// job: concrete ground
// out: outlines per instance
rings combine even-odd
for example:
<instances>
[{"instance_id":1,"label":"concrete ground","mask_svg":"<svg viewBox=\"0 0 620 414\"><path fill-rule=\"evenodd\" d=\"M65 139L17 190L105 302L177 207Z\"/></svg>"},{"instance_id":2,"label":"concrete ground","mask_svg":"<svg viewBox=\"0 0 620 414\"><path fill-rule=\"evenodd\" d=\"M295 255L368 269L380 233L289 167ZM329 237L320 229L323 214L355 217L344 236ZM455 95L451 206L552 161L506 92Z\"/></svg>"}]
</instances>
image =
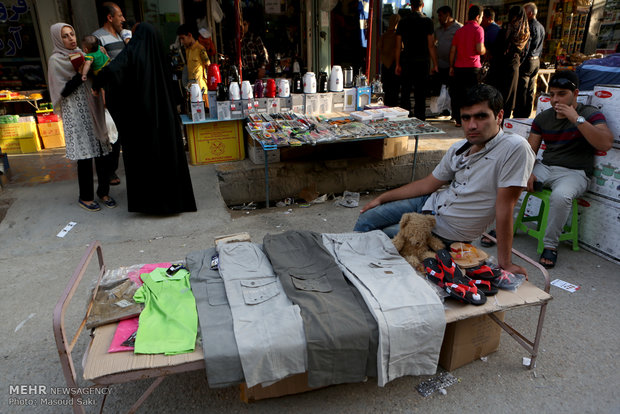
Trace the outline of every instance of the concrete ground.
<instances>
[{"instance_id":1,"label":"concrete ground","mask_svg":"<svg viewBox=\"0 0 620 414\"><path fill-rule=\"evenodd\" d=\"M166 217L156 217L126 212L125 183L112 189L111 195L119 201L119 208L92 213L77 207L77 184L73 165L62 157L63 150L48 150L40 154L10 156L14 179L0 195L0 215L6 214L0 225L1 313L6 321L1 325L0 413L45 413L70 412L68 408L38 405L25 407L16 405L9 399L18 397L38 401L38 397L10 395L10 387L17 385L43 385L60 388L65 385L52 332L52 314L54 306L87 246L93 240L101 241L107 266L111 268L128 265L184 258L188 252L212 246L215 236L246 231L259 243L266 234L293 229L305 229L321 232L344 232L351 231L359 210L337 207L331 202L306 208L294 206L231 213L220 197L216 166L190 166L198 212ZM373 378L365 383L334 386L308 393L245 404L240 401L237 387L209 390L203 371L171 376L146 401L139 412L176 413L211 412L294 412L353 413L402 412L447 413L473 412L480 413L544 412L559 413L620 413L618 346L620 342L620 300L620 267L584 250L573 252L566 244L559 248L559 263L550 275L582 287L573 294L552 286L553 299L548 306L538 363L534 370L528 370L521 364L526 352L506 334L502 333L500 348L484 361L477 360L452 372L460 381L447 389L447 395L420 396L414 387L430 376L401 378L380 389ZM148 386L149 382L143 381L114 387L107 399L106 412L123 412ZM533 335L537 314L533 309L525 308L508 312L505 320ZM90 279L79 287L74 305L68 311L66 319L76 327L83 313ZM534 239L520 235L515 238L515 248L536 258ZM71 221L78 223L64 238L57 238L57 233ZM542 277L529 267L530 280L542 288ZM87 338L84 334L76 349L83 349ZM78 372L82 355L80 350L75 360ZM372 196L363 195L362 204Z\"/></svg>"}]
</instances>

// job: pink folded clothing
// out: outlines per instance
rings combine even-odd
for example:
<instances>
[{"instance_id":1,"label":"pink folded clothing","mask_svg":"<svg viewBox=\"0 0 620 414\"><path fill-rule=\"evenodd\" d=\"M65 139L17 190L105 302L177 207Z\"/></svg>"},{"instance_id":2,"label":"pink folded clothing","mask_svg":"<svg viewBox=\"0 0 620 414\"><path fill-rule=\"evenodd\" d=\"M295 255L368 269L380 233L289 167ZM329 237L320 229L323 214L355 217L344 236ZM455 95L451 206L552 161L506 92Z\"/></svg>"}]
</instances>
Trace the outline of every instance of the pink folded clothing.
<instances>
[{"instance_id":1,"label":"pink folded clothing","mask_svg":"<svg viewBox=\"0 0 620 414\"><path fill-rule=\"evenodd\" d=\"M115 333L110 346L108 350L109 353L115 352L130 351L134 351L134 346L127 346L121 345L126 341L137 331L138 327L138 323L139 317L133 317L135 318L126 319L119 322Z\"/></svg>"}]
</instances>

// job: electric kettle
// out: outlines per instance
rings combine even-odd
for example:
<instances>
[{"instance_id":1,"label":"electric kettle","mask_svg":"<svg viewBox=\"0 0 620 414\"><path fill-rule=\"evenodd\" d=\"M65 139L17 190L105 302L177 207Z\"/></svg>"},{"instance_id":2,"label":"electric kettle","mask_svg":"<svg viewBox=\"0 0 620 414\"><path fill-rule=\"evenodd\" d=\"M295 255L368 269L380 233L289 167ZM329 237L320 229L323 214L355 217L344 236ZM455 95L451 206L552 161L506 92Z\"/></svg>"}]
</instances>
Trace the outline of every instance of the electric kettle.
<instances>
[{"instance_id":1,"label":"electric kettle","mask_svg":"<svg viewBox=\"0 0 620 414\"><path fill-rule=\"evenodd\" d=\"M303 92L307 94L312 94L317 92L316 75L312 72L306 72L306 73L303 78L303 88L304 86Z\"/></svg>"},{"instance_id":2,"label":"electric kettle","mask_svg":"<svg viewBox=\"0 0 620 414\"><path fill-rule=\"evenodd\" d=\"M282 78L280 78L277 83L277 91L278 97L282 97L285 98L290 96L290 87L288 79Z\"/></svg>"},{"instance_id":3,"label":"electric kettle","mask_svg":"<svg viewBox=\"0 0 620 414\"><path fill-rule=\"evenodd\" d=\"M200 87L199 84L194 81L191 82L189 86L190 101L193 102L202 102L203 100L202 92Z\"/></svg>"},{"instance_id":4,"label":"electric kettle","mask_svg":"<svg viewBox=\"0 0 620 414\"><path fill-rule=\"evenodd\" d=\"M301 75L298 71L293 74L293 81L292 92L296 94L304 93L303 92L303 84Z\"/></svg>"},{"instance_id":5,"label":"electric kettle","mask_svg":"<svg viewBox=\"0 0 620 414\"><path fill-rule=\"evenodd\" d=\"M241 98L245 100L252 99L253 97L253 93L252 86L248 80L243 80L241 86Z\"/></svg>"},{"instance_id":6,"label":"electric kettle","mask_svg":"<svg viewBox=\"0 0 620 414\"><path fill-rule=\"evenodd\" d=\"M353 73L353 69L350 65L344 69L344 87L347 88L352 88L354 85Z\"/></svg>"},{"instance_id":7,"label":"electric kettle","mask_svg":"<svg viewBox=\"0 0 620 414\"><path fill-rule=\"evenodd\" d=\"M239 83L235 81L234 81L230 83L229 88L229 97L231 101L234 100L240 100L241 98Z\"/></svg>"},{"instance_id":8,"label":"electric kettle","mask_svg":"<svg viewBox=\"0 0 620 414\"><path fill-rule=\"evenodd\" d=\"M221 78L220 69L218 64L213 63L208 66L207 75L207 87L209 91L217 91L217 85L221 82Z\"/></svg>"},{"instance_id":9,"label":"electric kettle","mask_svg":"<svg viewBox=\"0 0 620 414\"><path fill-rule=\"evenodd\" d=\"M254 97L257 98L263 98L264 96L264 85L262 80L261 79L257 79L255 82L254 87Z\"/></svg>"},{"instance_id":10,"label":"electric kettle","mask_svg":"<svg viewBox=\"0 0 620 414\"><path fill-rule=\"evenodd\" d=\"M318 92L320 93L324 93L328 92L328 82L327 73L325 72L320 72L319 74L318 87Z\"/></svg>"},{"instance_id":11,"label":"electric kettle","mask_svg":"<svg viewBox=\"0 0 620 414\"><path fill-rule=\"evenodd\" d=\"M339 92L343 91L344 82L343 77L343 72L341 66L334 65L330 75L329 90L333 92Z\"/></svg>"}]
</instances>

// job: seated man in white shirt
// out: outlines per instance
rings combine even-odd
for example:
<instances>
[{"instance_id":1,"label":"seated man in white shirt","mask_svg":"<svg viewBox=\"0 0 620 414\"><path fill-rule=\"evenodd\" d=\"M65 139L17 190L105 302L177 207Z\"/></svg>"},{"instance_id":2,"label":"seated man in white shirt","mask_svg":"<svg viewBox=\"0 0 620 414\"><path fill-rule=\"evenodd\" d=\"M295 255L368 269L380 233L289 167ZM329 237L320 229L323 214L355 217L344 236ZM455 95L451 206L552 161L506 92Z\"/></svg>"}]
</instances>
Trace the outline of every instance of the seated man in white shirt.
<instances>
[{"instance_id":1,"label":"seated man in white shirt","mask_svg":"<svg viewBox=\"0 0 620 414\"><path fill-rule=\"evenodd\" d=\"M466 139L458 142L451 147L431 174L426 177L381 194L363 207L354 231L367 231L381 229L392 238L398 231L398 224L403 213L412 212L436 214L436 225L432 232L448 245L454 241L470 241L478 237L495 218L497 223L498 255L499 266L512 273L528 274L524 268L511 262L513 219L513 210L520 194L527 185L534 163L535 155L527 141L516 135L503 132L500 127L503 119L503 99L500 92L488 85L479 84L469 90L466 100L460 110Z\"/></svg>"}]
</instances>

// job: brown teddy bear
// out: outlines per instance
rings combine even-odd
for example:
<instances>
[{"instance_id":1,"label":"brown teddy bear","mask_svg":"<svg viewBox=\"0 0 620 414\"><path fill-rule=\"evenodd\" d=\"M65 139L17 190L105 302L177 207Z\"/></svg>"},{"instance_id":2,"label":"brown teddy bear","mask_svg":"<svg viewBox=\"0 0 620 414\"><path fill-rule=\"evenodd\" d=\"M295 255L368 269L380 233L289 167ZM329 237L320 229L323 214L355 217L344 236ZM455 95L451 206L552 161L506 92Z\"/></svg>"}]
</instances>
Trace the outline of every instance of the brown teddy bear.
<instances>
[{"instance_id":1,"label":"brown teddy bear","mask_svg":"<svg viewBox=\"0 0 620 414\"><path fill-rule=\"evenodd\" d=\"M423 260L430 257L435 257L435 251L445 248L445 244L431 233L436 223L434 215L426 215L415 213L405 213L400 220L400 230L393 240L393 244L402 256L417 270L424 273Z\"/></svg>"}]
</instances>

